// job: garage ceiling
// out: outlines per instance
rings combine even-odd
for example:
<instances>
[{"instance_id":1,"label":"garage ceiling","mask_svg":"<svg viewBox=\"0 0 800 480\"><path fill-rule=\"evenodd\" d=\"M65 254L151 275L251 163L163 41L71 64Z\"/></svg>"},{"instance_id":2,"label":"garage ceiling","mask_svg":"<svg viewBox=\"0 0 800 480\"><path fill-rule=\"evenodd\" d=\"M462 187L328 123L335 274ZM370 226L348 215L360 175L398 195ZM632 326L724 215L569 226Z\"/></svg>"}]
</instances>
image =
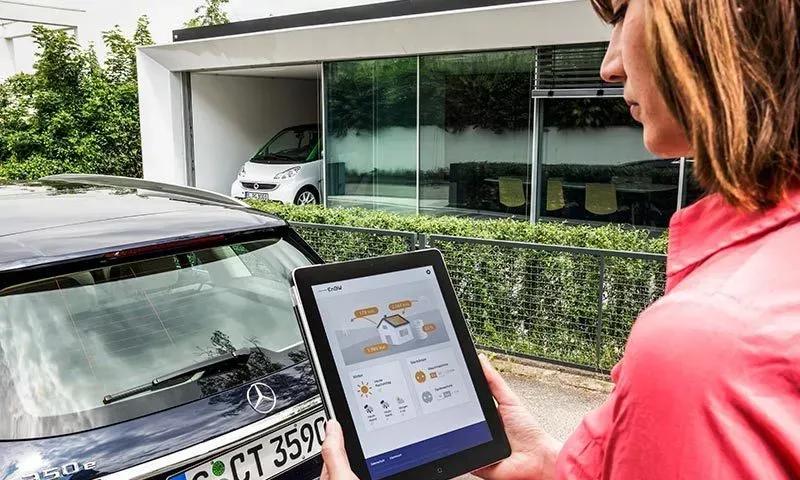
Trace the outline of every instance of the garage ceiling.
<instances>
[{"instance_id":1,"label":"garage ceiling","mask_svg":"<svg viewBox=\"0 0 800 480\"><path fill-rule=\"evenodd\" d=\"M320 64L307 64L305 65L282 66L272 67L261 67L241 69L220 70L209 72L203 72L207 74L256 77L273 78L304 79L311 80L315 80L319 78L320 68Z\"/></svg>"}]
</instances>

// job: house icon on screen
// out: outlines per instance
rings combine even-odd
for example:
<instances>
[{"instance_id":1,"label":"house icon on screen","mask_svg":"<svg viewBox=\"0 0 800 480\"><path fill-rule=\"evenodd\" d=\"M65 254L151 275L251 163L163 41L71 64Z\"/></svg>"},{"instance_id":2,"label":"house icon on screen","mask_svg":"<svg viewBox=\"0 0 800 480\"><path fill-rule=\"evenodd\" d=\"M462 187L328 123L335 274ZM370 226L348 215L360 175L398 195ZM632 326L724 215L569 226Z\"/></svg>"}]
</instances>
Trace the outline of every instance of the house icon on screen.
<instances>
[{"instance_id":1,"label":"house icon on screen","mask_svg":"<svg viewBox=\"0 0 800 480\"><path fill-rule=\"evenodd\" d=\"M378 324L377 328L382 341L390 345L401 345L414 339L410 322L400 315L385 316Z\"/></svg>"}]
</instances>

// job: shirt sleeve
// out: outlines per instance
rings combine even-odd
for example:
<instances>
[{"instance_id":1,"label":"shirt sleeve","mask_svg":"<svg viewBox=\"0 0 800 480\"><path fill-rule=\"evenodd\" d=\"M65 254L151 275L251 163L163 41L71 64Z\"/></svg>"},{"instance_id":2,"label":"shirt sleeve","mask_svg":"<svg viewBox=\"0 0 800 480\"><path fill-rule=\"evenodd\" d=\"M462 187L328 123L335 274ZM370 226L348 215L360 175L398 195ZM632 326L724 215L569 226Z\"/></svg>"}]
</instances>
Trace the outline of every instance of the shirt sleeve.
<instances>
[{"instance_id":1,"label":"shirt sleeve","mask_svg":"<svg viewBox=\"0 0 800 480\"><path fill-rule=\"evenodd\" d=\"M779 479L800 478L800 318L750 310L719 294L700 299L691 296L670 295L650 308L637 320L629 339L624 358L614 371L615 389L603 405L587 416L561 452L557 466L559 479L718 479L759 478Z\"/></svg>"}]
</instances>

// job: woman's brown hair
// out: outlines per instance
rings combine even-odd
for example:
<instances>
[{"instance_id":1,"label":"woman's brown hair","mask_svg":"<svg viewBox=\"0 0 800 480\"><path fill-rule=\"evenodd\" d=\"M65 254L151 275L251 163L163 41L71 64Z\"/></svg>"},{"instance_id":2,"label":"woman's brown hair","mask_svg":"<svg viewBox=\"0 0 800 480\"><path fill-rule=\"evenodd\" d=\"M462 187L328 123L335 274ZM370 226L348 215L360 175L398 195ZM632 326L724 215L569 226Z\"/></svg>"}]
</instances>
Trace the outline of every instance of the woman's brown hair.
<instances>
[{"instance_id":1,"label":"woman's brown hair","mask_svg":"<svg viewBox=\"0 0 800 480\"><path fill-rule=\"evenodd\" d=\"M772 207L782 200L790 188L798 186L800 175L800 41L798 34L800 18L800 0L646 0L648 49L659 88L668 105L686 131L694 150L696 178L707 191L720 193L733 205L752 211ZM595 9L604 20L612 22L629 0L616 1L616 11L612 0L591 0Z\"/></svg>"}]
</instances>

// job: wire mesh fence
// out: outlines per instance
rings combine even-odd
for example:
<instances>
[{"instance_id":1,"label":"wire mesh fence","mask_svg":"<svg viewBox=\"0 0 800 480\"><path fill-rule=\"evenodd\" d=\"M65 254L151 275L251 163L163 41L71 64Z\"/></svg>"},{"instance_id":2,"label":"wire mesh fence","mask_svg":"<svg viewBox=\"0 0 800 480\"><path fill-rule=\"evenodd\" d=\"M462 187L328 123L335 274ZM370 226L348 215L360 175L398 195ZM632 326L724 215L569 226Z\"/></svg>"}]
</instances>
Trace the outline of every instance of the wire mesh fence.
<instances>
[{"instance_id":1,"label":"wire mesh fence","mask_svg":"<svg viewBox=\"0 0 800 480\"><path fill-rule=\"evenodd\" d=\"M423 247L435 247L442 252L476 344L502 352L603 371L609 370L621 357L632 323L641 311L663 294L665 283L665 259L664 255L614 251L435 235L418 235L414 233L325 225L294 223L293 225L326 262L341 261L404 252Z\"/></svg>"},{"instance_id":2,"label":"wire mesh fence","mask_svg":"<svg viewBox=\"0 0 800 480\"><path fill-rule=\"evenodd\" d=\"M665 260L662 255L613 251L431 235L425 238L427 246L438 248L443 254L476 344L495 350L605 371L609 370L621 357L632 323L641 311L663 294L665 282Z\"/></svg>"},{"instance_id":3,"label":"wire mesh fence","mask_svg":"<svg viewBox=\"0 0 800 480\"><path fill-rule=\"evenodd\" d=\"M345 261L405 252L417 249L418 239L416 233L342 226L293 222L292 226L320 256L327 262Z\"/></svg>"}]
</instances>

